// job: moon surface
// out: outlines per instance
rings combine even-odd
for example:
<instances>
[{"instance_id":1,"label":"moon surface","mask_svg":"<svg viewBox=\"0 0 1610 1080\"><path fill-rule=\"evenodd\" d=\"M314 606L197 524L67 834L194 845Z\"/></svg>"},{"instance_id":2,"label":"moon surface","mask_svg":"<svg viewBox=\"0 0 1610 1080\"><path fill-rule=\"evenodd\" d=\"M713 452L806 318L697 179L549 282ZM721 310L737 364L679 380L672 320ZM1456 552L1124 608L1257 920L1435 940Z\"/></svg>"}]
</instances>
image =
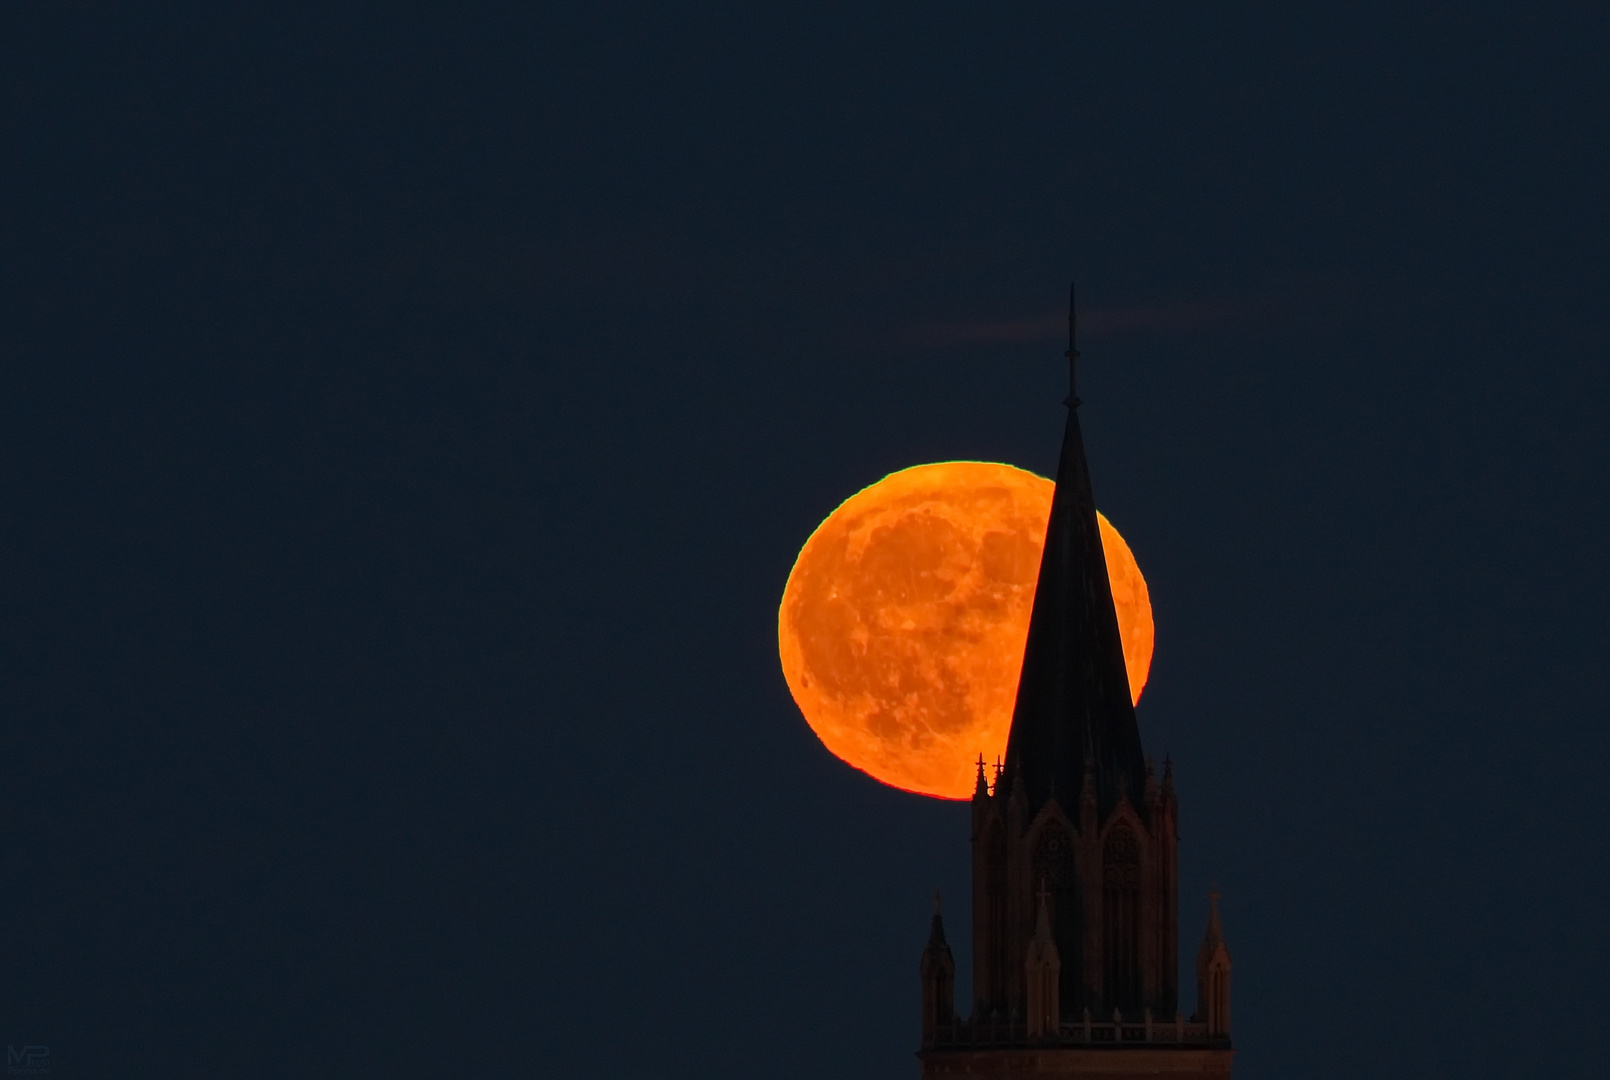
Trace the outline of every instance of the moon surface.
<instances>
[{"instance_id":1,"label":"moon surface","mask_svg":"<svg viewBox=\"0 0 1610 1080\"><path fill-rule=\"evenodd\" d=\"M950 462L912 467L890 475L846 500L810 535L788 577L779 613L779 648L785 680L811 728L833 754L885 784L925 795L956 799L971 797L978 755L992 762L1005 751L1054 486L1050 480L1005 464ZM1147 586L1128 546L1105 518L1098 515L1133 699L1138 700L1149 670L1154 634Z\"/></svg>"}]
</instances>

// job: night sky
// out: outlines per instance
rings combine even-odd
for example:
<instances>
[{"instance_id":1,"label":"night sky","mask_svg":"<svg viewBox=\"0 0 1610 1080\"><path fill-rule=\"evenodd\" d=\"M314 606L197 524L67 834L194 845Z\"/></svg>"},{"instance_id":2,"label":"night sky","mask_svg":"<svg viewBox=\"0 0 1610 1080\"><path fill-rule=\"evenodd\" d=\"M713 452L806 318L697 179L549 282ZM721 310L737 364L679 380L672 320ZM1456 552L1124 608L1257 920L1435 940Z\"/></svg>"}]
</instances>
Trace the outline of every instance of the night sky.
<instances>
[{"instance_id":1,"label":"night sky","mask_svg":"<svg viewBox=\"0 0 1610 1080\"><path fill-rule=\"evenodd\" d=\"M0 858L0 1043L49 1045L54 1077L914 1078L920 953L938 886L967 1006L968 808L886 789L828 755L795 710L776 659L776 607L795 553L839 501L898 467L968 457L1053 472L1064 419L1063 303L1076 277L1083 307L1081 409L1097 502L1130 542L1152 590L1158 649L1138 718L1148 752L1174 755L1181 808L1181 960L1191 964L1216 881L1234 967L1238 1078L1601 1077L1610 993L1610 815L1606 811L1610 507L1610 19L1599 4L1202 5L516 4L99 10L17 2L0 10Z\"/></svg>"}]
</instances>

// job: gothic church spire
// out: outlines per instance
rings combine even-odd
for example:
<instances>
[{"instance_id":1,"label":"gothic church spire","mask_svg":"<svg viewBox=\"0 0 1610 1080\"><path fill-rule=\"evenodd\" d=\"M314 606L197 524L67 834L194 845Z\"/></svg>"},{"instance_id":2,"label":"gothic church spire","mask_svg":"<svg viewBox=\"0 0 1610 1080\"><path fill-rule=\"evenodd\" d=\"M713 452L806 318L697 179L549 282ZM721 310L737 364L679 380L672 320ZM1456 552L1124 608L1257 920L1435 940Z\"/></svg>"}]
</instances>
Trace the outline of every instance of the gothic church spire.
<instances>
[{"instance_id":1,"label":"gothic church spire","mask_svg":"<svg viewBox=\"0 0 1610 1080\"><path fill-rule=\"evenodd\" d=\"M1068 415L1008 745L1006 773L1025 783L1030 806L1037 809L1056 791L1081 791L1087 767L1093 771L1102 818L1126 794L1132 805L1140 805L1144 788L1144 759L1128 683L1119 628L1104 557L1077 411L1081 403L1076 392L1076 310L1070 289Z\"/></svg>"}]
</instances>

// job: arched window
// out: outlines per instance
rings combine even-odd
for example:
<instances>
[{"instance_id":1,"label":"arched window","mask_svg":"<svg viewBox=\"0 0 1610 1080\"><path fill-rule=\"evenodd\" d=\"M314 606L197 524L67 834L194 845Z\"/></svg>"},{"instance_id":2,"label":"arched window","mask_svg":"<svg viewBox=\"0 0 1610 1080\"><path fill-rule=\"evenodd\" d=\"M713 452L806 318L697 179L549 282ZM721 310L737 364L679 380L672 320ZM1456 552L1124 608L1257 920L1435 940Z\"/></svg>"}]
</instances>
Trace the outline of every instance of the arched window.
<instances>
[{"instance_id":1,"label":"arched window","mask_svg":"<svg viewBox=\"0 0 1610 1080\"><path fill-rule=\"evenodd\" d=\"M1120 1009L1127 1015L1134 1016L1143 1006L1143 990L1139 957L1140 873L1139 849L1133 834L1127 825L1119 824L1108 834L1103 853L1103 955L1105 971L1105 1006Z\"/></svg>"},{"instance_id":2,"label":"arched window","mask_svg":"<svg viewBox=\"0 0 1610 1080\"><path fill-rule=\"evenodd\" d=\"M989 989L991 1004L1002 1003L1012 974L1007 963L1007 897L1007 848L1003 827L997 822L990 827L985 840L985 862L988 885L986 892L988 911L976 913L976 917L987 919L988 953L980 959L987 965L984 982Z\"/></svg>"}]
</instances>

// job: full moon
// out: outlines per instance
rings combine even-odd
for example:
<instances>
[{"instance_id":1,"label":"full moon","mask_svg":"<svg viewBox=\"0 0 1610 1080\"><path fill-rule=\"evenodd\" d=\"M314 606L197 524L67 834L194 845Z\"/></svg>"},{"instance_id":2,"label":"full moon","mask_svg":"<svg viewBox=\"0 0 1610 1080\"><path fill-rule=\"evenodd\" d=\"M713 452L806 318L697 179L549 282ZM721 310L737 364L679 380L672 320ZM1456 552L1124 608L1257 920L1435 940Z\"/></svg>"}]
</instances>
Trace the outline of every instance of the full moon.
<instances>
[{"instance_id":1,"label":"full moon","mask_svg":"<svg viewBox=\"0 0 1610 1080\"><path fill-rule=\"evenodd\" d=\"M991 762L1005 752L1054 487L1048 479L1005 464L951 462L911 467L886 477L843 502L808 538L788 578L779 613L779 648L785 679L808 724L833 754L885 784L921 794L956 799L971 797L978 755ZM1147 586L1125 541L1102 515L1098 517L1132 695L1137 702L1149 671L1154 633Z\"/></svg>"}]
</instances>

